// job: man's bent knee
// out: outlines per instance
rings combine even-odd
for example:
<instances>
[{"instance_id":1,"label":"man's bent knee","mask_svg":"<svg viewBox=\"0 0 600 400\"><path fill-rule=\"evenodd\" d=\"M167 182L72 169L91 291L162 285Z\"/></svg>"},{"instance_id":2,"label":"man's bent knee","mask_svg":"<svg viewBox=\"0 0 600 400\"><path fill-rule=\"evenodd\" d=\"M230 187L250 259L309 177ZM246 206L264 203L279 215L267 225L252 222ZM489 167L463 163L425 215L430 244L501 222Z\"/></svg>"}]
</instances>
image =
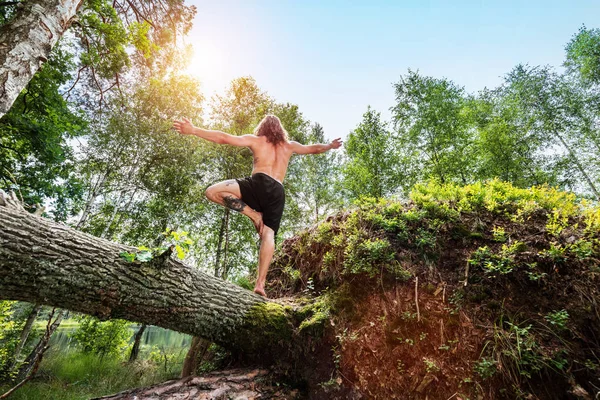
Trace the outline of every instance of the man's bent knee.
<instances>
[{"instance_id":1,"label":"man's bent knee","mask_svg":"<svg viewBox=\"0 0 600 400\"><path fill-rule=\"evenodd\" d=\"M215 201L216 196L216 192L217 192L214 186L211 186L207 188L205 192L205 197L212 201Z\"/></svg>"},{"instance_id":2,"label":"man's bent knee","mask_svg":"<svg viewBox=\"0 0 600 400\"><path fill-rule=\"evenodd\" d=\"M261 240L266 241L274 241L274 233L273 229L265 225L262 232L261 236Z\"/></svg>"}]
</instances>

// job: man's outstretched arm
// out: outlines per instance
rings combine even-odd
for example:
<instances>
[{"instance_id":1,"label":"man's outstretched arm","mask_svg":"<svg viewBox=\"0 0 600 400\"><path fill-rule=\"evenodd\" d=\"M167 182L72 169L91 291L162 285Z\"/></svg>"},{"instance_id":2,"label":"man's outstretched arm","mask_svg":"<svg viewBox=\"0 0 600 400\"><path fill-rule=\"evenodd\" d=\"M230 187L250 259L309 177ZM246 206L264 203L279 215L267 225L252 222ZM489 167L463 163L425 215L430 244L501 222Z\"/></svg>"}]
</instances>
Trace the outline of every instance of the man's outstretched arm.
<instances>
[{"instance_id":1,"label":"man's outstretched arm","mask_svg":"<svg viewBox=\"0 0 600 400\"><path fill-rule=\"evenodd\" d=\"M290 142L291 147L293 152L297 154L319 154L327 151L332 149L336 149L341 147L342 143L341 138L337 138L328 144L321 144L303 145L299 143L294 141Z\"/></svg>"},{"instance_id":2,"label":"man's outstretched arm","mask_svg":"<svg viewBox=\"0 0 600 400\"><path fill-rule=\"evenodd\" d=\"M180 133L186 135L193 135L218 144L227 144L235 146L250 147L257 137L253 135L246 135L238 136L232 135L216 130L208 130L196 127L187 118L183 118L183 121L174 121L173 127Z\"/></svg>"}]
</instances>

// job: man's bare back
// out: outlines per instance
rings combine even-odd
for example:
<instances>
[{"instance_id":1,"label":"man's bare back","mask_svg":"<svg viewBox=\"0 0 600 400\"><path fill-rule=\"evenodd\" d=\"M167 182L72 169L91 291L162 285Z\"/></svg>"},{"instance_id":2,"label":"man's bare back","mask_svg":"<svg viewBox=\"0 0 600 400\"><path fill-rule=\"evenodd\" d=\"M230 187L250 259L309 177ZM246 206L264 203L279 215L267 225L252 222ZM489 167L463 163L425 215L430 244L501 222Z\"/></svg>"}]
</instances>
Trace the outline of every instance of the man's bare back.
<instances>
[{"instance_id":1,"label":"man's bare back","mask_svg":"<svg viewBox=\"0 0 600 400\"><path fill-rule=\"evenodd\" d=\"M328 144L303 145L297 142L288 140L287 135L278 118L271 115L264 118L257 128L256 134L236 136L219 131L209 130L194 127L190 120L174 121L174 128L182 134L194 135L215 143L249 148L254 156L252 177L232 179L217 183L206 189L206 196L209 200L245 215L251 219L261 238L258 267L258 276L254 291L258 294L267 297L264 288L267 272L274 252L274 239L278 229L285 201L283 183L291 156L295 154L316 154L340 147L342 143L339 138Z\"/></svg>"},{"instance_id":2,"label":"man's bare back","mask_svg":"<svg viewBox=\"0 0 600 400\"><path fill-rule=\"evenodd\" d=\"M332 142L332 146L319 144L306 146L294 141L286 141L277 145L270 144L265 136L260 136L248 135L253 137L252 143L248 146L252 152L254 158L252 174L259 173L263 173L272 177L281 183L283 183L286 174L290 159L293 154L317 154L328 150L331 148L338 148L339 138Z\"/></svg>"}]
</instances>

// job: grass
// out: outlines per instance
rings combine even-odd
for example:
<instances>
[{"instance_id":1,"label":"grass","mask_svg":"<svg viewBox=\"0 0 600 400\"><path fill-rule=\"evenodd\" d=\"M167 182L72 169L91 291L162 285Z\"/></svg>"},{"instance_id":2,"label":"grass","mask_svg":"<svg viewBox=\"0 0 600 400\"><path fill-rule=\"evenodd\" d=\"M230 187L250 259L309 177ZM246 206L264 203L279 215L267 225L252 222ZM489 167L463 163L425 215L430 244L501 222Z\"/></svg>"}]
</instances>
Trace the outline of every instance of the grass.
<instances>
[{"instance_id":1,"label":"grass","mask_svg":"<svg viewBox=\"0 0 600 400\"><path fill-rule=\"evenodd\" d=\"M14 393L10 398L16 400L72 400L87 399L112 394L132 388L147 386L179 377L182 363L185 352L172 353L166 368L164 363L157 360L139 360L132 364L128 364L122 360L117 358L100 357L94 354L86 354L76 350L72 350L65 352L53 352L51 348L44 358L36 377ZM0 386L0 394L8 390L10 386Z\"/></svg>"}]
</instances>

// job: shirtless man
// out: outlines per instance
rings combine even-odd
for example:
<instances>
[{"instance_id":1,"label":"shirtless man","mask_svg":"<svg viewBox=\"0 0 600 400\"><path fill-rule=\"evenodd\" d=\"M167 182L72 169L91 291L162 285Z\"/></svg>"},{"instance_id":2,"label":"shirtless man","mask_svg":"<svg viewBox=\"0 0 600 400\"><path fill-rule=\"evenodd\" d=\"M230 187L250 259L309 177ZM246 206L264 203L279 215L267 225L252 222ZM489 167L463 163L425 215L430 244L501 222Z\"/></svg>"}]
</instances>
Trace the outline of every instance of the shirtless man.
<instances>
[{"instance_id":1,"label":"shirtless man","mask_svg":"<svg viewBox=\"0 0 600 400\"><path fill-rule=\"evenodd\" d=\"M181 121L174 121L174 128L183 135L194 135L212 142L250 148L254 156L252 177L228 180L210 186L205 194L209 200L243 214L251 219L261 239L260 244L258 267L258 276L254 292L266 298L264 287L268 270L274 253L274 240L279 228L285 200L283 182L292 154L317 154L340 147L342 143L339 138L328 144L303 145L297 142L288 140L288 136L278 117L268 114L258 125L252 134L237 136L218 131L197 128L186 118Z\"/></svg>"}]
</instances>

